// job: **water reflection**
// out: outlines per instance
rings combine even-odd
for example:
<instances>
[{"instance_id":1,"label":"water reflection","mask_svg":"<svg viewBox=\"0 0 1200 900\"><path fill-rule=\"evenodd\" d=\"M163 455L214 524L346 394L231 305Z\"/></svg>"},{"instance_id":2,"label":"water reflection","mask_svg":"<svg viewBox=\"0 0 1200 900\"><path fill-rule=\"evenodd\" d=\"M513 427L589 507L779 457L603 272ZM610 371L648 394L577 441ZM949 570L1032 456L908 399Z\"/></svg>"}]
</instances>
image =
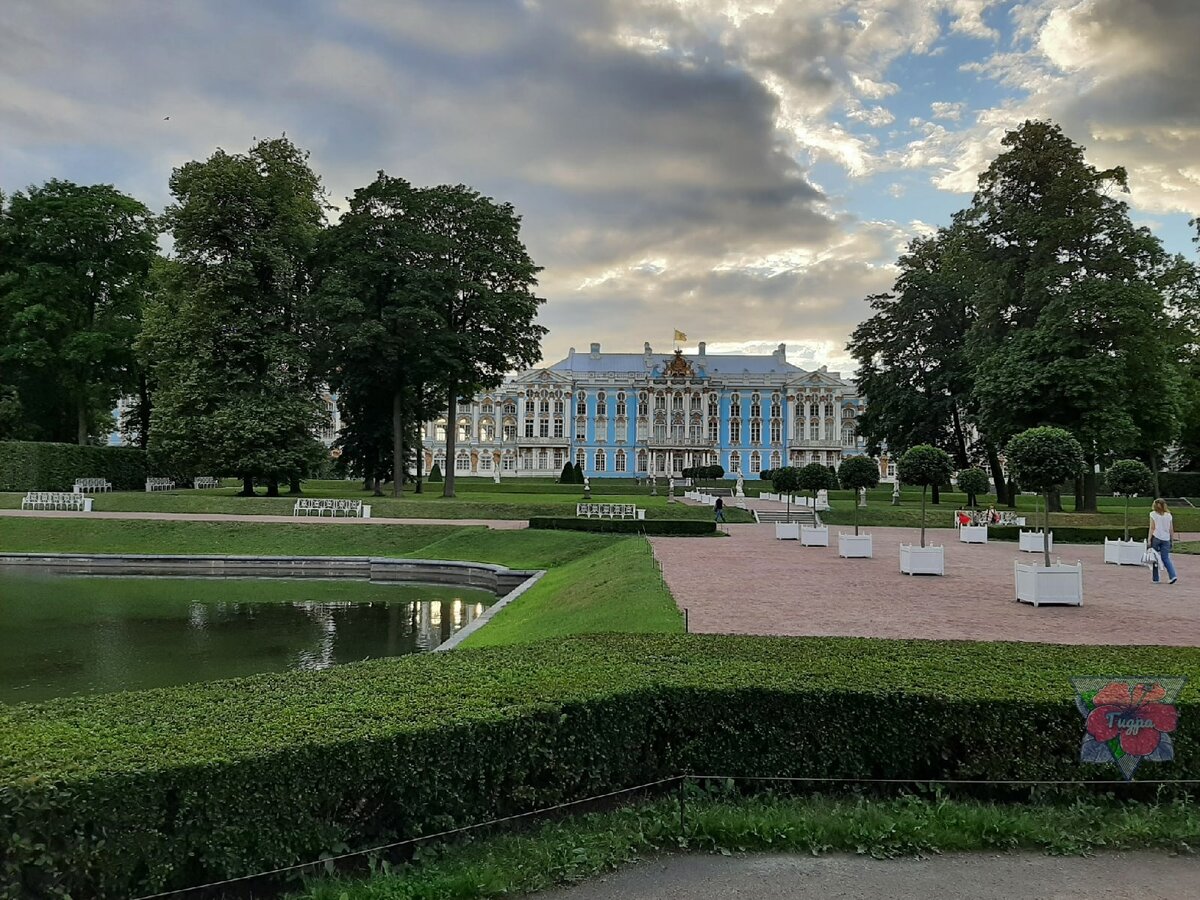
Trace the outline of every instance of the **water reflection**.
<instances>
[{"instance_id":1,"label":"water reflection","mask_svg":"<svg viewBox=\"0 0 1200 900\"><path fill-rule=\"evenodd\" d=\"M142 688L297 668L319 670L347 662L430 651L481 615L493 598L487 592L424 586L275 580L93 579L14 580L0 577L0 633L6 648L0 655L0 702L39 701L53 696Z\"/></svg>"}]
</instances>

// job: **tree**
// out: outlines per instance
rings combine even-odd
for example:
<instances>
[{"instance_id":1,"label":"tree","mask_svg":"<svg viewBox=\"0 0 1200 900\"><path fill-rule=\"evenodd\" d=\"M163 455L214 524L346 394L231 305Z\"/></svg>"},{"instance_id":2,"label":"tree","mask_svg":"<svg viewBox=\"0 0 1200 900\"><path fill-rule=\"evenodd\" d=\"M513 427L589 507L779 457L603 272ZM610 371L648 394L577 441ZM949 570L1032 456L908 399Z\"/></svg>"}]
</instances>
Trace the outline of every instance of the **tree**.
<instances>
[{"instance_id":1,"label":"tree","mask_svg":"<svg viewBox=\"0 0 1200 900\"><path fill-rule=\"evenodd\" d=\"M974 467L960 471L957 480L958 489L968 495L967 503L972 509L978 506L978 495L987 493L990 485L987 473L980 468Z\"/></svg>"},{"instance_id":2,"label":"tree","mask_svg":"<svg viewBox=\"0 0 1200 900\"><path fill-rule=\"evenodd\" d=\"M812 507L815 514L817 494L820 490L836 489L837 485L836 477L831 474L828 468L821 464L813 462L798 470L798 489L809 492L812 499Z\"/></svg>"},{"instance_id":3,"label":"tree","mask_svg":"<svg viewBox=\"0 0 1200 900\"><path fill-rule=\"evenodd\" d=\"M1116 461L1110 466L1105 475L1108 487L1114 493L1125 497L1124 522L1124 540L1129 541L1129 530L1128 519L1130 498L1147 493L1152 489L1152 473L1146 465L1139 460L1125 459Z\"/></svg>"},{"instance_id":4,"label":"tree","mask_svg":"<svg viewBox=\"0 0 1200 900\"><path fill-rule=\"evenodd\" d=\"M447 460L455 459L457 405L460 399L499 384L508 371L530 367L540 359L540 342L547 329L535 323L537 309L545 301L533 293L539 268L533 262L519 236L520 218L509 203L498 203L463 185L433 187L422 192L420 228L427 238L421 258L415 261L441 323L433 340L438 383L444 387L447 411ZM443 497L454 497L454 468L447 471Z\"/></svg>"},{"instance_id":5,"label":"tree","mask_svg":"<svg viewBox=\"0 0 1200 900\"><path fill-rule=\"evenodd\" d=\"M792 501L792 496L796 491L801 489L800 471L794 467L788 466L772 470L771 484L774 491L778 494L786 495L786 521L790 524L790 512Z\"/></svg>"},{"instance_id":6,"label":"tree","mask_svg":"<svg viewBox=\"0 0 1200 900\"><path fill-rule=\"evenodd\" d=\"M920 485L922 489L921 528L920 540L922 549L925 545L926 509L926 493L930 486L948 483L953 467L953 461L945 451L931 445L925 444L910 448L901 456L897 464L897 477L900 482L907 484Z\"/></svg>"},{"instance_id":7,"label":"tree","mask_svg":"<svg viewBox=\"0 0 1200 900\"><path fill-rule=\"evenodd\" d=\"M189 163L173 171L169 184L176 202L165 212L182 270L183 289L177 299L153 306L142 339L156 384L150 448L199 469L242 477L245 494L252 494L256 477L266 481L269 495L278 495L278 481L298 479L305 465L311 438L326 416L316 390L320 374L313 365L317 341L310 301L309 263L323 224L325 204L320 182L307 163L307 156L285 138L260 141L244 155L217 150L207 161Z\"/></svg>"},{"instance_id":8,"label":"tree","mask_svg":"<svg viewBox=\"0 0 1200 900\"><path fill-rule=\"evenodd\" d=\"M322 369L332 388L342 393L373 395L386 394L387 403L360 403L360 415L349 420L343 428L362 432L350 446L361 444L374 451L385 420L393 477L393 496L401 496L407 467L408 448L414 429L440 411L444 398L422 388L435 380L441 367L435 337L444 326L435 301L437 284L427 266L431 237L423 228L425 192L413 188L408 182L379 172L375 181L356 191L340 221L321 236L315 269L315 302L325 329ZM451 418L447 431L455 429Z\"/></svg>"},{"instance_id":9,"label":"tree","mask_svg":"<svg viewBox=\"0 0 1200 900\"><path fill-rule=\"evenodd\" d=\"M428 480L431 483L439 483L443 481L443 474L439 463L435 461L429 473Z\"/></svg>"},{"instance_id":10,"label":"tree","mask_svg":"<svg viewBox=\"0 0 1200 900\"><path fill-rule=\"evenodd\" d=\"M852 498L855 535L859 535L858 514L858 493L862 490L871 490L878 486L880 479L879 468L875 461L867 457L855 456L844 460L839 468L838 477L842 489L852 491Z\"/></svg>"},{"instance_id":11,"label":"tree","mask_svg":"<svg viewBox=\"0 0 1200 900\"><path fill-rule=\"evenodd\" d=\"M53 179L42 186L15 193L6 204L0 196L0 383L10 388L10 401L18 403L25 426L21 436L41 440L87 443L94 435L111 431L111 412L118 398L135 387L133 341L139 330L149 271L156 256L157 223L145 205L107 185L81 185Z\"/></svg>"},{"instance_id":12,"label":"tree","mask_svg":"<svg viewBox=\"0 0 1200 900\"><path fill-rule=\"evenodd\" d=\"M1046 502L1044 514L1044 559L1046 568L1050 566L1049 519L1049 495L1064 483L1072 480L1083 470L1085 462L1084 452L1078 440L1065 429L1044 426L1028 429L1013 437L1006 447L1007 462L1016 479L1024 488L1036 491L1044 495Z\"/></svg>"},{"instance_id":13,"label":"tree","mask_svg":"<svg viewBox=\"0 0 1200 900\"><path fill-rule=\"evenodd\" d=\"M569 459L564 465L559 478L559 484L569 484L574 483L574 473L572 464Z\"/></svg>"},{"instance_id":14,"label":"tree","mask_svg":"<svg viewBox=\"0 0 1200 900\"><path fill-rule=\"evenodd\" d=\"M971 207L956 219L970 235L977 311L967 347L977 361L973 389L979 427L1002 441L1033 426L1052 425L1070 430L1082 444L1086 461L1083 508L1095 510L1095 466L1104 452L1160 443L1176 429L1179 401L1168 343L1160 339L1167 326L1159 280L1166 256L1154 235L1130 222L1127 205L1112 193L1127 190L1126 172L1120 167L1099 171L1086 162L1082 149L1052 123L1032 121L1004 136L1005 149L981 176Z\"/></svg>"}]
</instances>

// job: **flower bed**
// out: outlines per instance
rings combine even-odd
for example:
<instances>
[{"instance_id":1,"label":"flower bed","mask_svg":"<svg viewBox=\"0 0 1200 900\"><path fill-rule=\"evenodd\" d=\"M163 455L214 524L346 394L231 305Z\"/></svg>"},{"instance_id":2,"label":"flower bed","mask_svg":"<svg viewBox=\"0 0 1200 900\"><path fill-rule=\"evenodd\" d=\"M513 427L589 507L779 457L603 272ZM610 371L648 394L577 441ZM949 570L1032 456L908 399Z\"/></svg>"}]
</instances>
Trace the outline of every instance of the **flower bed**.
<instances>
[{"instance_id":1,"label":"flower bed","mask_svg":"<svg viewBox=\"0 0 1200 900\"><path fill-rule=\"evenodd\" d=\"M308 860L335 846L363 847L386 839L424 834L684 772L854 777L1108 779L1112 770L1078 762L1083 727L1069 679L1082 674L1123 672L1186 676L1200 669L1200 650L1152 647L1119 648L834 639L783 639L694 635L674 637L610 636L344 665L325 672L297 672L0 709L0 896L128 897ZM1185 687L1174 739L1176 762L1155 764L1155 777L1200 777L1200 718L1196 714L1197 685Z\"/></svg>"}]
</instances>

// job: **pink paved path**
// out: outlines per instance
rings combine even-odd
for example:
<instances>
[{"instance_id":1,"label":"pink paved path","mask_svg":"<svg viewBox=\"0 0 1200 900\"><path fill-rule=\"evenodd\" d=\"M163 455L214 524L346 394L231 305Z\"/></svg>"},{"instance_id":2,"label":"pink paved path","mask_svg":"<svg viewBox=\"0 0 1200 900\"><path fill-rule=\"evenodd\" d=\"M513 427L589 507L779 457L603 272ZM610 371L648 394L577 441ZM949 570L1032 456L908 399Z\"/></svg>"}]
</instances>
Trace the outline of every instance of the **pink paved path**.
<instances>
[{"instance_id":1,"label":"pink paved path","mask_svg":"<svg viewBox=\"0 0 1200 900\"><path fill-rule=\"evenodd\" d=\"M15 517L140 520L273 523L343 525L416 525L483 526L498 530L514 530L526 528L528 523L524 520L442 519L434 518L392 518L382 517L366 519L350 517L289 516L284 515L229 514L96 511L90 512L0 509L0 516Z\"/></svg>"},{"instance_id":2,"label":"pink paved path","mask_svg":"<svg viewBox=\"0 0 1200 900\"><path fill-rule=\"evenodd\" d=\"M678 605L688 608L691 631L721 633L1027 641L1081 644L1135 644L1200 646L1200 557L1173 555L1180 582L1152 586L1148 568L1105 565L1100 545L1060 545L1051 556L1069 563L1084 562L1084 603L1083 607L1032 606L1014 601L1013 560L1033 561L1037 555L1018 552L1016 543L961 544L952 529L927 529L927 543L945 544L946 576L903 576L899 571L899 544L919 541L917 529L873 527L874 559L841 559L836 551L837 526L830 526L831 548L801 547L797 541L776 541L772 525L729 525L727 538L710 540L658 537L650 539Z\"/></svg>"}]
</instances>

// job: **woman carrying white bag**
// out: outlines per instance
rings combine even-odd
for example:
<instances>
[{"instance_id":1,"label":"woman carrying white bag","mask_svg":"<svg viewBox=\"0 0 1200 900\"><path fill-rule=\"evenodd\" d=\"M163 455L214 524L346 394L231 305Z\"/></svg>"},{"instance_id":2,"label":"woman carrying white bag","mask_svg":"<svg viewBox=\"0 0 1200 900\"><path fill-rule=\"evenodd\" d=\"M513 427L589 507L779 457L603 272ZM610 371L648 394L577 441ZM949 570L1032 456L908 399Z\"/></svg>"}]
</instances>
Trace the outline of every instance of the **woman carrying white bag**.
<instances>
[{"instance_id":1,"label":"woman carrying white bag","mask_svg":"<svg viewBox=\"0 0 1200 900\"><path fill-rule=\"evenodd\" d=\"M1175 584L1177 580L1176 571L1170 556L1170 552L1175 535L1173 516L1168 509L1165 500L1159 498L1154 500L1149 522L1148 549L1144 559L1151 567L1153 583L1159 583L1159 564L1166 568L1170 584Z\"/></svg>"}]
</instances>

